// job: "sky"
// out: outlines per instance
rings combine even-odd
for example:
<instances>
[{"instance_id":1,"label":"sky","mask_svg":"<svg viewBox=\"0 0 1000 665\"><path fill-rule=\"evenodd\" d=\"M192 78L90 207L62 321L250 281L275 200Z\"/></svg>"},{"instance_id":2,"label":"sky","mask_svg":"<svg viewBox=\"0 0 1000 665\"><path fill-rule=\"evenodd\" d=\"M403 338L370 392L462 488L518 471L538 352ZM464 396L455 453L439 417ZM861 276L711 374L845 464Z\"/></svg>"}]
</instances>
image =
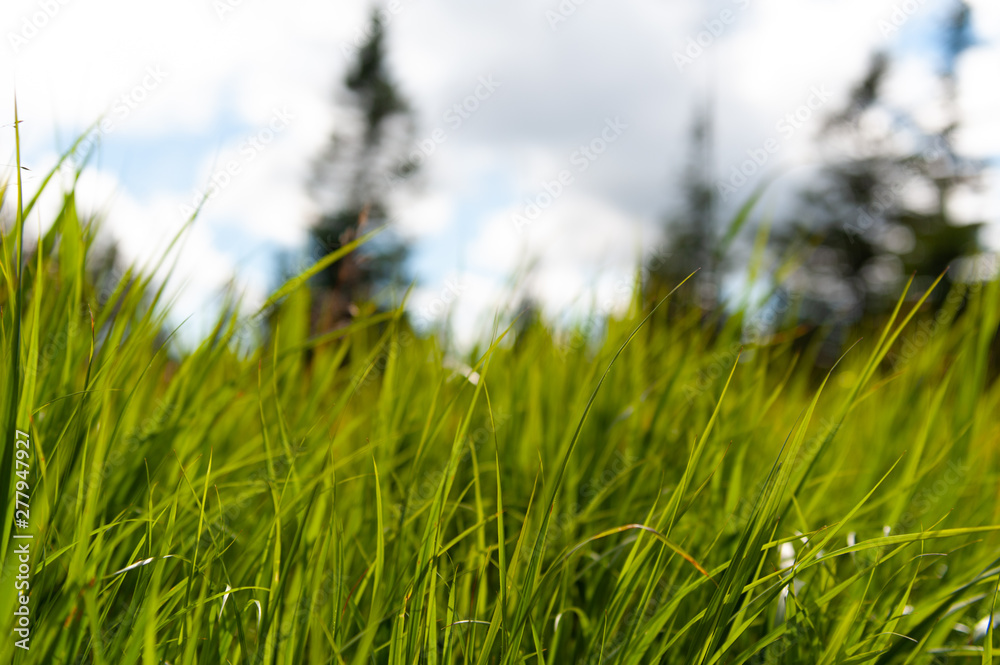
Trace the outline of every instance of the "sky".
<instances>
[{"instance_id":1,"label":"sky","mask_svg":"<svg viewBox=\"0 0 1000 665\"><path fill-rule=\"evenodd\" d=\"M417 113L415 149L426 154L415 186L394 191L395 226L414 248L411 267L419 283L409 306L418 320L431 324L449 312L461 340L486 330L496 308L510 298L510 277L530 263L535 267L524 287L553 314L595 305L607 312L624 303L638 259L655 251L685 168L693 110L710 89L716 102L716 162L721 180L764 145L776 146L761 169L726 200L735 207L765 175L777 176L773 195L816 159L814 137L824 114L840 108L877 48L895 56L887 88L890 100L932 129L943 117L933 77L935 31L952 3L935 0L729 0L717 1L609 0L392 0L382 6L393 76ZM174 287L176 320L188 319L181 337L195 341L208 330L226 284L234 280L249 304L262 301L274 284L279 257L301 251L319 211L304 187L312 163L344 118L336 92L354 50L363 40L372 4L352 1L176 0L166 4L120 0L5 0L0 19L0 145L5 178L12 176L14 94L21 119L22 163L31 170L25 183L30 192L73 140L100 118L100 149L80 180L77 196L85 209L104 212L106 230L129 260L148 263L166 247L211 182L214 190L179 251ZM962 221L987 221L986 243L1000 248L1000 139L1000 2L972 1L976 42L958 61L957 103L966 121L957 145L964 154L991 160L982 190L960 196L952 212ZM59 202L54 190L28 222L43 229Z\"/></svg>"}]
</instances>

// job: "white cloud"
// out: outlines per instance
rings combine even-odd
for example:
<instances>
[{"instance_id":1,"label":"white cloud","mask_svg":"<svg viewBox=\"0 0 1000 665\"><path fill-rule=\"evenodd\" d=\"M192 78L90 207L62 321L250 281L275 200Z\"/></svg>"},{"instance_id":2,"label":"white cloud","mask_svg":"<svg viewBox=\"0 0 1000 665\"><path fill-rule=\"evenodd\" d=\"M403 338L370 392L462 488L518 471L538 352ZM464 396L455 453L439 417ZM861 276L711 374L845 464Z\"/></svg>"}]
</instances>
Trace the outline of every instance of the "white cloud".
<instances>
[{"instance_id":1,"label":"white cloud","mask_svg":"<svg viewBox=\"0 0 1000 665\"><path fill-rule=\"evenodd\" d=\"M958 68L959 83L958 88L958 101L965 117L965 126L959 136L959 148L968 154L979 157L996 156L1000 151L1000 93L997 88L996 74L1000 69L1000 43L974 47L962 55Z\"/></svg>"},{"instance_id":2,"label":"white cloud","mask_svg":"<svg viewBox=\"0 0 1000 665\"><path fill-rule=\"evenodd\" d=\"M943 130L952 118L942 89L931 61L925 57L908 56L895 61L892 65L884 85L885 100L895 108L912 110L919 125L924 131L935 132Z\"/></svg>"},{"instance_id":3,"label":"white cloud","mask_svg":"<svg viewBox=\"0 0 1000 665\"><path fill-rule=\"evenodd\" d=\"M406 212L399 218L398 229L403 236L418 237L442 231L447 227L454 214L454 202L447 192L438 190L431 192L421 192L417 194L410 192L405 193L397 199L398 209Z\"/></svg>"},{"instance_id":4,"label":"white cloud","mask_svg":"<svg viewBox=\"0 0 1000 665\"><path fill-rule=\"evenodd\" d=\"M995 227L1000 227L1000 198L997 194L1000 190L1000 168L993 167L985 170L983 174L982 181L977 188L964 187L957 191L950 202L949 212L961 223L984 222L990 223ZM987 228L987 236L985 240L990 241L991 229Z\"/></svg>"},{"instance_id":5,"label":"white cloud","mask_svg":"<svg viewBox=\"0 0 1000 665\"><path fill-rule=\"evenodd\" d=\"M987 41L1000 39L1000 5L992 0L966 0L967 4L972 8L974 20L973 22L974 28L978 36Z\"/></svg>"},{"instance_id":6,"label":"white cloud","mask_svg":"<svg viewBox=\"0 0 1000 665\"><path fill-rule=\"evenodd\" d=\"M468 255L480 258L475 265L485 274L510 275L534 265L535 269L530 273L527 288L553 311L561 311L579 301L600 276L610 275L616 278L630 274L645 251L650 251L655 232L646 220L623 215L620 210L583 192L572 191L566 194L529 226L519 232L511 218L521 210L514 208L501 211L486 221L479 236L471 244Z\"/></svg>"},{"instance_id":7,"label":"white cloud","mask_svg":"<svg viewBox=\"0 0 1000 665\"><path fill-rule=\"evenodd\" d=\"M891 17L898 0L844 0L840 2L773 0L710 3L588 2L553 29L545 15L558 1L512 0L502 6L447 0L401 0L389 23L390 55L396 77L418 112L418 138L443 125L446 110L473 92L481 76L493 76L502 85L428 157L416 188L396 192L402 234L414 239L449 243L465 250L438 252L455 263L424 261L431 273L422 276L432 294L458 268L478 285L461 298L456 320L468 326L499 299L507 276L533 256L540 261L531 289L553 309L570 307L592 289L630 275L642 243L653 244L659 218L674 197L669 185L685 168L692 103L713 87L717 106L716 164L722 176L770 137L783 139L768 172L815 159L812 139L824 113L838 109L877 47L892 47L912 24L931 19L945 3L930 0L897 32L884 36L878 22ZM56 130L62 144L142 82L149 67L160 67L167 77L113 125L117 144L150 150L183 139L194 145L190 164L173 160L162 165L205 183L216 167L239 155L244 134L263 128L276 107L288 109L296 118L207 205L186 246L180 272L202 298L207 297L236 269L258 294L266 280L262 261L243 259L253 248L288 249L303 241L317 210L303 189L311 161L336 126L332 90L349 63L342 52L367 25L368 3L291 0L281 5L243 1L220 20L210 0L140 3L123 0L69 0L15 53L10 41L40 9L39 0L8 0L0 24L0 109L10 109L17 90L26 164L51 163ZM131 257L155 252L155 240L182 223L176 208L195 192L153 182L140 194L124 188L135 183L112 164L84 179L81 195L103 202L115 191L108 226ZM1000 60L997 44L984 43L970 50L960 61L959 103L969 122L959 147L984 157L1000 153L1000 109L994 79ZM567 164L570 154L617 114L631 124L627 133L522 237L515 233L509 216ZM940 124L942 116L926 61L908 57L896 64L887 88L894 103L917 110L923 124ZM678 71L673 55L726 8L736 17L692 64ZM777 122L806 102L814 86L827 86L832 97L791 136L778 136ZM1000 10L992 0L974 1L978 35L1000 40ZM986 192L976 198L993 220L998 180L991 178ZM161 157L135 148L126 163L156 164ZM9 127L0 136L8 154Z\"/></svg>"}]
</instances>

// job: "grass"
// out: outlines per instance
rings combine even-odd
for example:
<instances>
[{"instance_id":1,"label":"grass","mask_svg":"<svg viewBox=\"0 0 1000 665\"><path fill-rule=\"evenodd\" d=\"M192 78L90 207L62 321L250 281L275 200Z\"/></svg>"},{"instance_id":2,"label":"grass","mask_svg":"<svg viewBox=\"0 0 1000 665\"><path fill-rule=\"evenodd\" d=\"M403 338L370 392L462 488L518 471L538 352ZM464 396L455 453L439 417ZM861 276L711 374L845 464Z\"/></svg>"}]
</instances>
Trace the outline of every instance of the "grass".
<instances>
[{"instance_id":1,"label":"grass","mask_svg":"<svg viewBox=\"0 0 1000 665\"><path fill-rule=\"evenodd\" d=\"M15 647L16 633L0 641L0 661L28 663L522 663L994 663L992 630L974 636L994 610L1000 572L1000 388L990 369L1000 313L999 282L953 286L939 314L908 293L893 316L854 337L833 369L822 372L822 335L742 336L755 323L742 313L707 325L700 314L668 301L652 313L637 296L628 313L611 319L600 341L556 333L539 322L494 332L492 343L462 359L472 367L461 372L434 339L414 335L399 312L371 316L326 336L310 336L308 283L300 277L277 291L261 317L222 316L208 340L189 353L171 351L164 292L142 271L129 272L108 296L87 266L96 226L77 215L72 190L39 244L22 247L23 222L33 210L16 181L3 194L18 215L2 237L3 446L0 479L6 490L0 613L10 622L16 603L18 534L30 534L30 651ZM30 527L13 526L16 482L29 484ZM27 481L16 475L15 428L30 438ZM249 336L265 320L267 335Z\"/></svg>"}]
</instances>

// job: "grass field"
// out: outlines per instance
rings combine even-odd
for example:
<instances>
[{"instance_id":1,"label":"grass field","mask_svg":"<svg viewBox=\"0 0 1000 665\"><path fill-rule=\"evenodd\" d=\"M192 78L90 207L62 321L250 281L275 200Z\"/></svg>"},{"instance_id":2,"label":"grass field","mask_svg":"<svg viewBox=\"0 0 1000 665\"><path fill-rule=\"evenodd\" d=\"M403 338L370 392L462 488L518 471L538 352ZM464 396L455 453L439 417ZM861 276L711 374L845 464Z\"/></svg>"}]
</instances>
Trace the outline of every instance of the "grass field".
<instances>
[{"instance_id":1,"label":"grass field","mask_svg":"<svg viewBox=\"0 0 1000 665\"><path fill-rule=\"evenodd\" d=\"M170 305L146 273L131 273L109 290L86 269L95 229L77 216L72 192L40 244L21 244L22 219L32 219L33 204L12 181L3 194L18 216L3 235L1 307L4 528L0 614L17 629L0 643L0 662L49 663L685 663L995 663L992 615L1000 576L1000 392L991 355L1000 318L1000 283L936 285L950 291L938 313L908 292L891 318L857 331L828 375L817 368L823 334L746 335L744 330L767 330L739 313L714 323L669 301L653 312L637 298L629 314L611 319L601 339L555 333L536 321L515 332L498 326L493 343L456 362L434 339L414 335L398 311L374 315L322 337L310 337L308 272L276 292L259 317L223 316L212 336L191 353L174 354L165 327Z\"/></svg>"}]
</instances>

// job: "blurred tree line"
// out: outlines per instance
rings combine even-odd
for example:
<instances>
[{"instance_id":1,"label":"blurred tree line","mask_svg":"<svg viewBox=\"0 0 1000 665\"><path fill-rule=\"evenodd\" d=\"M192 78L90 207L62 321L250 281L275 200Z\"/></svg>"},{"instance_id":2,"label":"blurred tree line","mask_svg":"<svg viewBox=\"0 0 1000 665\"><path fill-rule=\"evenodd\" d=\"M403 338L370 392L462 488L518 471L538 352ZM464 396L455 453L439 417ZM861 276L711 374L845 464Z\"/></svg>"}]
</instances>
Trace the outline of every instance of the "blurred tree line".
<instances>
[{"instance_id":1,"label":"blurred tree line","mask_svg":"<svg viewBox=\"0 0 1000 665\"><path fill-rule=\"evenodd\" d=\"M916 274L913 295L918 295L958 258L971 256L982 250L979 239L982 223L957 222L950 208L961 188L975 187L986 163L963 156L955 150L955 138L962 122L956 103L956 62L972 44L971 11L966 2L956 2L939 33L940 64L937 74L938 93L943 102L943 118L937 127L925 127L911 113L894 107L886 98L886 81L894 62L886 52L875 53L864 76L854 87L845 107L827 116L815 141L821 164L814 178L796 197L794 208L775 224L768 240L767 255L777 267L787 260L799 264L775 283L772 297L795 302L797 321L812 325L834 322L847 326L866 316L879 317L892 309L909 274ZM727 233L745 220L739 217L723 226L718 218L718 193L712 161L712 106L710 102L697 111L691 135L692 152L681 186L680 206L666 219L666 240L645 285L650 299L657 298L698 268L693 287L678 295L710 311L719 300L726 263ZM940 303L947 292L947 282L932 295L932 303Z\"/></svg>"},{"instance_id":2,"label":"blurred tree line","mask_svg":"<svg viewBox=\"0 0 1000 665\"><path fill-rule=\"evenodd\" d=\"M973 44L970 8L958 1L939 33L940 63L936 78L946 117L937 127L925 127L909 112L896 108L886 99L885 84L894 63L888 53L876 53L843 108L827 115L815 142L821 167L766 239L765 252L774 264L788 260L797 266L783 275L771 269L772 296L794 302L797 320L814 326L834 321L849 325L866 316L881 316L894 305L907 277L914 273L917 295L958 258L978 253L980 223L957 223L949 207L959 190L975 186L985 164L958 154L954 144L962 120L955 103L956 61ZM309 188L323 212L311 230L311 259L318 259L369 230L391 224L391 195L394 187L417 169L407 156L414 129L412 109L389 74L384 28L375 12L364 42L358 45L336 99L342 110L337 129L315 164ZM752 199L734 221L720 223L720 203L714 163L714 103L710 98L697 110L691 133L689 162L682 175L677 207L665 220L665 241L644 273L646 297L656 299L697 269L696 277L675 298L714 313L723 299L722 284L727 271L734 268L733 238L748 220ZM366 302L388 304L387 291L406 282L407 245L388 232L321 273L313 281L315 308L312 325L319 331L345 324ZM947 284L934 295L938 302L947 291Z\"/></svg>"}]
</instances>

